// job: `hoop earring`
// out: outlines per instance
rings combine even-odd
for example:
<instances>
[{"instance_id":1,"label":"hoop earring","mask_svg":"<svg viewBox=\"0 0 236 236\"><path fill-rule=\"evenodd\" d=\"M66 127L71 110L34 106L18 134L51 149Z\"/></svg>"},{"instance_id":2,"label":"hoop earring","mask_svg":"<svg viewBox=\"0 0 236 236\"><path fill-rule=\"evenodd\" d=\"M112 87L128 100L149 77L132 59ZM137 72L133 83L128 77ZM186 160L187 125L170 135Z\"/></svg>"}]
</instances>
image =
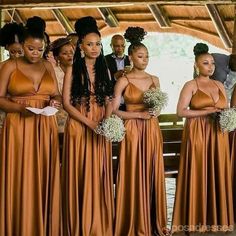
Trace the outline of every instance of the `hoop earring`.
<instances>
[{"instance_id":1,"label":"hoop earring","mask_svg":"<svg viewBox=\"0 0 236 236\"><path fill-rule=\"evenodd\" d=\"M81 58L84 58L85 56L84 51L82 49L80 53L81 53Z\"/></svg>"}]
</instances>

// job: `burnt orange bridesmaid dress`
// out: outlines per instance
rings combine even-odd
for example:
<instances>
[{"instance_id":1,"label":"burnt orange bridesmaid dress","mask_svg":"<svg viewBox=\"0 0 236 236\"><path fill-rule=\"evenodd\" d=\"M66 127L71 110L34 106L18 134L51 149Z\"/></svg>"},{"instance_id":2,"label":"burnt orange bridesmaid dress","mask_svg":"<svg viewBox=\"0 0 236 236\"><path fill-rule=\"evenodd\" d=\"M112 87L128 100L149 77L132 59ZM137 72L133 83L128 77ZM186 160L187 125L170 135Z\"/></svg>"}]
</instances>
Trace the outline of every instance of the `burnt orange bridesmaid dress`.
<instances>
[{"instance_id":1,"label":"burnt orange bridesmaid dress","mask_svg":"<svg viewBox=\"0 0 236 236\"><path fill-rule=\"evenodd\" d=\"M58 139L57 130L56 118L52 116L31 115L26 117L19 113L7 113L0 138L0 236L56 236L60 235L59 229L60 225L60 179ZM31 107L42 108L49 104L50 96L55 95L55 87L54 80L46 69L37 92L35 89L32 80L24 75L17 67L12 74L8 86L8 91L9 99L17 103L26 104Z\"/></svg>"},{"instance_id":2,"label":"burnt orange bridesmaid dress","mask_svg":"<svg viewBox=\"0 0 236 236\"><path fill-rule=\"evenodd\" d=\"M113 192L112 165L111 143L106 141L104 137L95 133L88 127L68 116L68 118L65 129L63 158L62 167L62 186L63 208L63 220L64 236L113 236L114 205ZM90 101L90 110L88 113L85 101L76 107L82 114L95 121L101 121L105 114L105 107L97 105L95 96L91 94Z\"/></svg>"},{"instance_id":3,"label":"burnt orange bridesmaid dress","mask_svg":"<svg viewBox=\"0 0 236 236\"><path fill-rule=\"evenodd\" d=\"M163 147L162 137L157 118L152 118L148 120L138 119L130 119L125 121L126 134L121 143L120 149L118 173L116 188L116 208L115 231L115 236L141 236L164 235L163 231L166 226L167 217L164 170L162 145ZM129 81L124 93L124 99L126 106L126 110L130 112L143 111L146 109L143 103L143 91ZM153 82L151 87L155 86Z\"/></svg>"},{"instance_id":4,"label":"burnt orange bridesmaid dress","mask_svg":"<svg viewBox=\"0 0 236 236\"><path fill-rule=\"evenodd\" d=\"M232 230L234 225L233 212L232 189L228 136L227 132L223 133L219 127L219 123L208 116L200 116L202 117L188 118L187 117L183 132L178 180L177 181L176 196L173 215L173 223L172 228L173 232L186 231L193 232L198 231L202 232L213 231L225 231ZM203 109L206 107L216 107L222 109L227 107L227 99L219 87L219 99L215 102L212 97L205 93L198 87L197 91L192 97L190 105L190 109ZM218 85L213 80L214 86Z\"/></svg>"}]
</instances>

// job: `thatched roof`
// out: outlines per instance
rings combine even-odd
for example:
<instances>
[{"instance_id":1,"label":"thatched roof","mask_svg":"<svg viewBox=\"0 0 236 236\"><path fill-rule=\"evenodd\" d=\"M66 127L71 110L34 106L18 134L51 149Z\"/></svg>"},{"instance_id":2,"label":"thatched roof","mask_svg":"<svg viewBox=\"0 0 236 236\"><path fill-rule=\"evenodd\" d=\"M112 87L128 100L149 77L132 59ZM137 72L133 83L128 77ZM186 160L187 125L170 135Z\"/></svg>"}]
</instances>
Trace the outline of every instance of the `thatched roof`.
<instances>
[{"instance_id":1,"label":"thatched roof","mask_svg":"<svg viewBox=\"0 0 236 236\"><path fill-rule=\"evenodd\" d=\"M104 2L100 1L72 1L62 2L57 0L53 0L49 3L41 0L0 0L0 6L2 6L2 18L4 22L16 21L21 22L25 22L27 18L37 15L41 17L45 20L47 25L46 30L52 40L65 35L73 31L73 27L76 20L80 17L90 15L96 18L103 37L118 32L123 32L129 26L139 26L144 27L146 31L153 32L173 32L190 35L207 41L221 48L230 49L232 46L232 37L234 29L234 19L235 15L234 0L230 1L222 1L218 0L212 1L150 1L146 2L142 1L109 1Z\"/></svg>"}]
</instances>

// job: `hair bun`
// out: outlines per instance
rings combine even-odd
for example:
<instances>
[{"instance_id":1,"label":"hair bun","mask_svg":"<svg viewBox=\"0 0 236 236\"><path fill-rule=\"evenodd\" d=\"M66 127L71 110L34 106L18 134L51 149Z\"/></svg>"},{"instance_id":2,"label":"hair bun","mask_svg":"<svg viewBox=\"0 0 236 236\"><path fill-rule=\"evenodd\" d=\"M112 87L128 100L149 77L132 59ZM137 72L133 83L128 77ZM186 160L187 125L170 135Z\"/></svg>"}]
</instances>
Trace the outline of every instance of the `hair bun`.
<instances>
[{"instance_id":1,"label":"hair bun","mask_svg":"<svg viewBox=\"0 0 236 236\"><path fill-rule=\"evenodd\" d=\"M127 41L128 42L132 43L130 44L136 43L140 43L144 38L147 33L143 28L139 27L128 27L124 35L124 37Z\"/></svg>"},{"instance_id":2,"label":"hair bun","mask_svg":"<svg viewBox=\"0 0 236 236\"><path fill-rule=\"evenodd\" d=\"M79 37L80 38L89 33L96 32L96 33L99 32L98 29L96 21L93 17L89 16L85 16L87 17L83 17L77 20L75 24L75 30Z\"/></svg>"},{"instance_id":3,"label":"hair bun","mask_svg":"<svg viewBox=\"0 0 236 236\"><path fill-rule=\"evenodd\" d=\"M45 22L41 17L35 16L34 17L28 18L26 24L26 28L30 31L36 31L45 32L46 27L46 23Z\"/></svg>"},{"instance_id":4,"label":"hair bun","mask_svg":"<svg viewBox=\"0 0 236 236\"><path fill-rule=\"evenodd\" d=\"M197 55L208 53L209 49L208 45L204 43L197 43L194 47L193 51L195 56L199 56Z\"/></svg>"}]
</instances>

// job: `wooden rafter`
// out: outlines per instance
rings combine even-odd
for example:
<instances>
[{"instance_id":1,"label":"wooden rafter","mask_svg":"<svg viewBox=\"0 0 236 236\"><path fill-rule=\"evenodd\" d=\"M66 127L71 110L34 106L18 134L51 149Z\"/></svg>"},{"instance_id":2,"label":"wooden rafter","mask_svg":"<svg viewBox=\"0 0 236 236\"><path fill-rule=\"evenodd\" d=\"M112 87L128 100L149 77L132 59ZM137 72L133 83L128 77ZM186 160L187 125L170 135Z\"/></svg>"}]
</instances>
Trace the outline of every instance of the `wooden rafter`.
<instances>
[{"instance_id":1,"label":"wooden rafter","mask_svg":"<svg viewBox=\"0 0 236 236\"><path fill-rule=\"evenodd\" d=\"M77 6L78 8L78 2L80 6L94 6L99 7L116 5L121 4L132 4L143 3L143 0L129 0L131 1L125 0L115 0L105 1L83 0L46 0L11 0L9 4L9 0L0 0L0 7L3 8L24 7L28 7L43 6L47 7L51 6L52 7L56 5L59 7L66 6ZM213 4L231 4L236 2L235 0L151 0L144 2L147 4L172 4L180 5L178 4L185 5L203 5L208 3Z\"/></svg>"},{"instance_id":2,"label":"wooden rafter","mask_svg":"<svg viewBox=\"0 0 236 236\"><path fill-rule=\"evenodd\" d=\"M161 6L156 4L149 4L148 7L150 10L153 16L158 23L161 28L164 28L171 27L170 21L169 20L167 16Z\"/></svg>"},{"instance_id":3,"label":"wooden rafter","mask_svg":"<svg viewBox=\"0 0 236 236\"><path fill-rule=\"evenodd\" d=\"M6 10L7 13L10 17L12 22L13 21L18 23L22 23L24 24L26 23L21 16L18 10L16 9L8 9L10 10Z\"/></svg>"},{"instance_id":4,"label":"wooden rafter","mask_svg":"<svg viewBox=\"0 0 236 236\"><path fill-rule=\"evenodd\" d=\"M232 43L228 32L223 19L222 18L218 9L216 5L212 4L206 4L206 7L217 31L223 43L226 48L232 48Z\"/></svg>"},{"instance_id":5,"label":"wooden rafter","mask_svg":"<svg viewBox=\"0 0 236 236\"><path fill-rule=\"evenodd\" d=\"M113 13L110 8L105 7L102 7L98 8L98 9L102 17L108 26L112 27L116 27L120 24L119 23L117 19Z\"/></svg>"},{"instance_id":6,"label":"wooden rafter","mask_svg":"<svg viewBox=\"0 0 236 236\"><path fill-rule=\"evenodd\" d=\"M65 30L67 34L69 34L73 32L74 32L73 26L71 24L69 20L63 13L60 9L53 9L52 12L57 20Z\"/></svg>"}]
</instances>

